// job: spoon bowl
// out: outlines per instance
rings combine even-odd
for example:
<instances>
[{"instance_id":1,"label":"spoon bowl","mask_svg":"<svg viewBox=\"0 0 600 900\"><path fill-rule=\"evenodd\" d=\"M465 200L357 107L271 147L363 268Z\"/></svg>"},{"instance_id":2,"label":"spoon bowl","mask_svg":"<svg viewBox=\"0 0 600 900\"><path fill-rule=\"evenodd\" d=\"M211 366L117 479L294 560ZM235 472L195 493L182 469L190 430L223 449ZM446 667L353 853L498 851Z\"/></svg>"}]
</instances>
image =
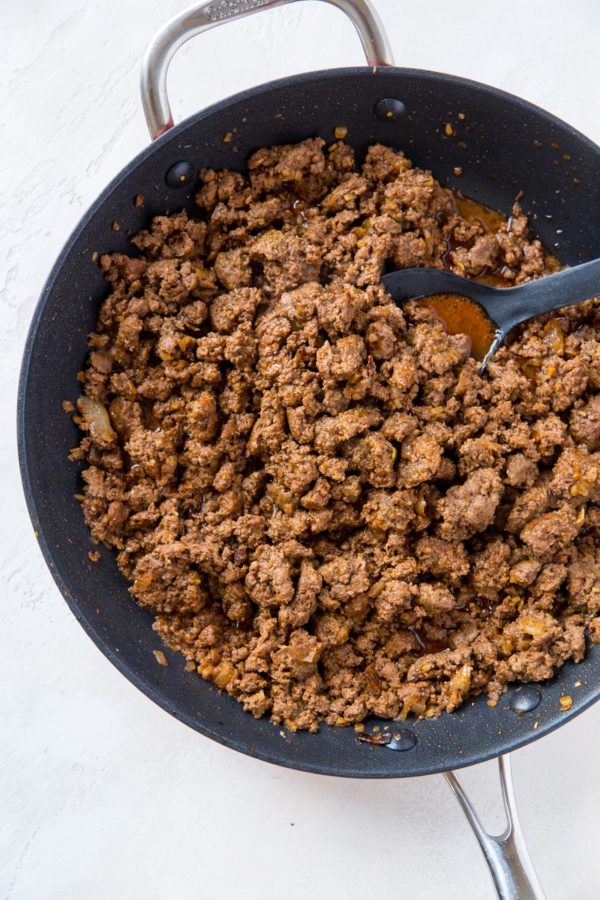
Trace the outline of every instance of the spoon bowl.
<instances>
[{"instance_id":1,"label":"spoon bowl","mask_svg":"<svg viewBox=\"0 0 600 900\"><path fill-rule=\"evenodd\" d=\"M382 282L386 290L397 304L412 300L431 297L435 295L454 295L476 304L482 309L491 323L489 345L483 355L482 370L515 326L536 316L584 301L600 294L600 258L578 266L564 269L558 273L508 288L498 288L468 279L442 269L426 268L413 268L395 271L383 276ZM439 305L433 307L439 312Z\"/></svg>"}]
</instances>

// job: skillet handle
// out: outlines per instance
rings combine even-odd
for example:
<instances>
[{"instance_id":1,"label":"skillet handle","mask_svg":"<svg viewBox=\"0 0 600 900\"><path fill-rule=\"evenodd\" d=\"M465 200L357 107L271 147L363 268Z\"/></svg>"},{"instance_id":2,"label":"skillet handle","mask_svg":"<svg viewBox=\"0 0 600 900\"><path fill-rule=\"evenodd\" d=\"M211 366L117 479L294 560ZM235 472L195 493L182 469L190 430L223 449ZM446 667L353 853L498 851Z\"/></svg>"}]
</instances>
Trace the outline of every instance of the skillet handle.
<instances>
[{"instance_id":1,"label":"skillet handle","mask_svg":"<svg viewBox=\"0 0 600 900\"><path fill-rule=\"evenodd\" d=\"M176 51L189 39L223 23L239 19L265 9L286 5L298 0L206 0L172 19L152 40L147 48L142 66L141 79L141 91L143 108L150 133L153 140L169 130L174 124L167 93L166 83L168 67ZM393 65L393 58L387 37L377 14L368 0L322 0L343 11L351 20L359 35L368 64L373 67Z\"/></svg>"},{"instance_id":2,"label":"skillet handle","mask_svg":"<svg viewBox=\"0 0 600 900\"><path fill-rule=\"evenodd\" d=\"M489 868L498 896L502 900L545 900L545 896L528 853L518 818L511 773L510 760L509 755L498 757L499 774L502 799L508 825L502 834L495 836L490 835L483 827L472 804L456 776L453 772L443 773L446 780L453 791L479 843Z\"/></svg>"}]
</instances>

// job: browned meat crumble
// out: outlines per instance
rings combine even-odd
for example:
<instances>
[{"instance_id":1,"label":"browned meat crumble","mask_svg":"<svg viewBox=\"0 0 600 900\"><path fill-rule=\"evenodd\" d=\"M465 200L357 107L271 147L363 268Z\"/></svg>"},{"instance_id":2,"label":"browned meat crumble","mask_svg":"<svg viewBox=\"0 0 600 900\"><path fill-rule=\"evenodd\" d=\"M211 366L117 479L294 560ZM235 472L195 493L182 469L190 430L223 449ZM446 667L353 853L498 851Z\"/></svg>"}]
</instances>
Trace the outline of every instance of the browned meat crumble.
<instances>
[{"instance_id":1,"label":"browned meat crumble","mask_svg":"<svg viewBox=\"0 0 600 900\"><path fill-rule=\"evenodd\" d=\"M558 265L530 235L518 206L510 220L486 217L393 149L374 145L359 169L349 145L312 139L299 144L260 150L249 159L248 173L201 171L197 218L183 212L158 218L133 240L140 255L106 254L100 262L111 288L92 336L77 420L85 434L73 457L86 459L83 510L95 541L115 549L135 600L154 614L156 632L205 678L227 691L255 716L267 715L294 730L360 722L369 713L384 717L429 716L454 709L470 696L487 690L493 706L509 681L545 680L567 660L583 658L586 629L600 637L600 551L597 540L600 523L600 301L596 300L532 322L499 352L483 378L464 335L449 335L431 311L414 304L399 310L380 286L382 267L435 266L509 285L543 275Z\"/></svg>"}]
</instances>

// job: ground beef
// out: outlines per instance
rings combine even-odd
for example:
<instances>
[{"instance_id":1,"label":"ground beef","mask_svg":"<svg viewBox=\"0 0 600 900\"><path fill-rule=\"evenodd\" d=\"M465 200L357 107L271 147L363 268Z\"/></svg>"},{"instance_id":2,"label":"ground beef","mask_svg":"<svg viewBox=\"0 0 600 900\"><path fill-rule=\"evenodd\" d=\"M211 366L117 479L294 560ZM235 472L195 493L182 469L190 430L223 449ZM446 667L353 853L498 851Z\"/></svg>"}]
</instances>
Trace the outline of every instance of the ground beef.
<instances>
[{"instance_id":1,"label":"ground beef","mask_svg":"<svg viewBox=\"0 0 600 900\"><path fill-rule=\"evenodd\" d=\"M481 374L464 335L449 335L432 311L414 302L398 309L379 283L384 267L437 266L507 286L556 270L557 264L531 235L517 205L509 222L456 195L390 147L373 146L359 168L348 145L312 139L296 145L259 150L249 160L247 173L201 171L195 217L182 212L157 218L133 240L136 251L100 257L110 288L93 335L76 420L85 434L73 458L85 459L83 509L94 540L114 549L135 600L154 614L156 632L200 674L239 700L255 716L267 715L294 730L360 722L366 716L432 716L460 705L468 696L486 691L493 706L510 680L546 680L565 660L583 658L585 629L600 637L600 558L597 547L600 510L599 301L591 301L523 326Z\"/></svg>"}]
</instances>

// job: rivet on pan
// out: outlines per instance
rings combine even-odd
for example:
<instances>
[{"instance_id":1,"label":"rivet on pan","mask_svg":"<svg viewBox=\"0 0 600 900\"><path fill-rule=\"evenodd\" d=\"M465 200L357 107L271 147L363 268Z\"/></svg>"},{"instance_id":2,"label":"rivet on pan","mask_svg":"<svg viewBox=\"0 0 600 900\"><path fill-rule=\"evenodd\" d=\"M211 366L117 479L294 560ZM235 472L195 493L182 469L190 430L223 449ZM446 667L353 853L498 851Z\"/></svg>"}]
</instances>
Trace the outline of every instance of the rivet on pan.
<instances>
[{"instance_id":1,"label":"rivet on pan","mask_svg":"<svg viewBox=\"0 0 600 900\"><path fill-rule=\"evenodd\" d=\"M406 112L406 105L401 101L394 98L383 98L374 105L374 113L381 121L395 121L402 117Z\"/></svg>"},{"instance_id":2,"label":"rivet on pan","mask_svg":"<svg viewBox=\"0 0 600 900\"><path fill-rule=\"evenodd\" d=\"M194 177L195 173L193 165L188 161L180 161L170 167L165 176L165 180L168 186L174 188L178 188L187 185Z\"/></svg>"},{"instance_id":3,"label":"rivet on pan","mask_svg":"<svg viewBox=\"0 0 600 900\"><path fill-rule=\"evenodd\" d=\"M402 729L392 732L391 740L387 746L388 749L398 751L404 751L412 749L417 744L417 739L413 732L405 729Z\"/></svg>"},{"instance_id":4,"label":"rivet on pan","mask_svg":"<svg viewBox=\"0 0 600 900\"><path fill-rule=\"evenodd\" d=\"M519 713L524 713L529 712L536 708L539 704L541 699L541 693L534 685L525 685L513 694L509 701L509 706L512 711Z\"/></svg>"},{"instance_id":5,"label":"rivet on pan","mask_svg":"<svg viewBox=\"0 0 600 900\"><path fill-rule=\"evenodd\" d=\"M412 749L417 744L417 739L413 732L406 729L398 729L392 732L385 732L378 734L361 733L357 735L357 741L367 743L377 746L383 746L389 749L397 751L404 751Z\"/></svg>"}]
</instances>

